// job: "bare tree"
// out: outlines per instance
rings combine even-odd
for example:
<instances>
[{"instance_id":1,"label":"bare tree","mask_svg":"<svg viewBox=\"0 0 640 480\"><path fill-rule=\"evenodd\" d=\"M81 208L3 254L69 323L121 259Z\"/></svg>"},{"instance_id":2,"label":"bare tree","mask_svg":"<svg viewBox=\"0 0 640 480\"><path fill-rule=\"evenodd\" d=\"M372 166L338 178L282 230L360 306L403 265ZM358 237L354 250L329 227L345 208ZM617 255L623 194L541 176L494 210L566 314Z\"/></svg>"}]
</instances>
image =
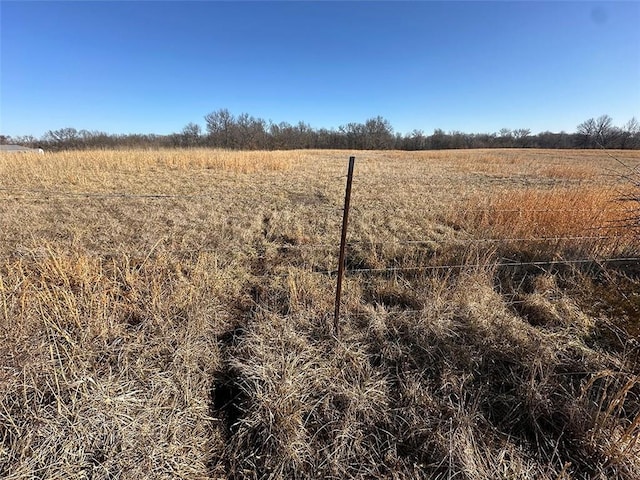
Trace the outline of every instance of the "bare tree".
<instances>
[{"instance_id":1,"label":"bare tree","mask_svg":"<svg viewBox=\"0 0 640 480\"><path fill-rule=\"evenodd\" d=\"M445 149L449 147L448 137L445 132L441 129L437 128L429 138L429 144L430 148L436 150L441 149Z\"/></svg>"},{"instance_id":2,"label":"bare tree","mask_svg":"<svg viewBox=\"0 0 640 480\"><path fill-rule=\"evenodd\" d=\"M182 129L181 136L181 144L184 146L193 147L199 144L202 133L200 125L190 122Z\"/></svg>"},{"instance_id":3,"label":"bare tree","mask_svg":"<svg viewBox=\"0 0 640 480\"><path fill-rule=\"evenodd\" d=\"M620 148L625 149L634 149L640 147L640 122L633 116L622 128L620 134Z\"/></svg>"},{"instance_id":4,"label":"bare tree","mask_svg":"<svg viewBox=\"0 0 640 480\"><path fill-rule=\"evenodd\" d=\"M617 129L613 125L613 121L611 117L607 115L603 115L596 119L595 124L595 135L597 143L602 147L606 148L615 137L617 134Z\"/></svg>"},{"instance_id":5,"label":"bare tree","mask_svg":"<svg viewBox=\"0 0 640 480\"><path fill-rule=\"evenodd\" d=\"M235 125L235 120L233 115L226 109L220 109L205 115L206 127L211 144L215 146L226 148L232 148L232 139L233 129Z\"/></svg>"},{"instance_id":6,"label":"bare tree","mask_svg":"<svg viewBox=\"0 0 640 480\"><path fill-rule=\"evenodd\" d=\"M602 115L596 119L591 118L582 123L577 126L577 131L579 146L590 147L592 148L597 147L607 148L619 133L619 130L613 126L613 121L611 117L607 115Z\"/></svg>"},{"instance_id":7,"label":"bare tree","mask_svg":"<svg viewBox=\"0 0 640 480\"><path fill-rule=\"evenodd\" d=\"M593 117L588 119L577 126L576 132L579 137L580 146L587 147L595 147L595 134L597 129L596 125L596 121Z\"/></svg>"},{"instance_id":8,"label":"bare tree","mask_svg":"<svg viewBox=\"0 0 640 480\"><path fill-rule=\"evenodd\" d=\"M338 131L346 138L346 147L354 149L365 149L365 128L363 124L351 122L346 125L340 126Z\"/></svg>"},{"instance_id":9,"label":"bare tree","mask_svg":"<svg viewBox=\"0 0 640 480\"><path fill-rule=\"evenodd\" d=\"M389 121L380 116L379 116L366 120L363 130L365 138L365 148L370 149L387 149L392 148L394 142L393 129Z\"/></svg>"},{"instance_id":10,"label":"bare tree","mask_svg":"<svg viewBox=\"0 0 640 480\"><path fill-rule=\"evenodd\" d=\"M233 144L236 148L249 149L257 149L266 148L266 122L262 119L251 116L247 113L242 113L237 118L235 126L233 130Z\"/></svg>"},{"instance_id":11,"label":"bare tree","mask_svg":"<svg viewBox=\"0 0 640 480\"><path fill-rule=\"evenodd\" d=\"M46 132L43 138L48 143L54 148L60 149L67 148L78 148L80 141L80 136L78 131L75 128L67 127L56 130L50 130Z\"/></svg>"},{"instance_id":12,"label":"bare tree","mask_svg":"<svg viewBox=\"0 0 640 480\"><path fill-rule=\"evenodd\" d=\"M403 143L402 148L409 150L421 150L426 149L427 143L427 138L422 130L414 129L411 133L403 138Z\"/></svg>"},{"instance_id":13,"label":"bare tree","mask_svg":"<svg viewBox=\"0 0 640 480\"><path fill-rule=\"evenodd\" d=\"M521 147L527 147L529 143L529 138L531 133L530 129L525 128L521 128L513 131L513 136L516 146Z\"/></svg>"}]
</instances>

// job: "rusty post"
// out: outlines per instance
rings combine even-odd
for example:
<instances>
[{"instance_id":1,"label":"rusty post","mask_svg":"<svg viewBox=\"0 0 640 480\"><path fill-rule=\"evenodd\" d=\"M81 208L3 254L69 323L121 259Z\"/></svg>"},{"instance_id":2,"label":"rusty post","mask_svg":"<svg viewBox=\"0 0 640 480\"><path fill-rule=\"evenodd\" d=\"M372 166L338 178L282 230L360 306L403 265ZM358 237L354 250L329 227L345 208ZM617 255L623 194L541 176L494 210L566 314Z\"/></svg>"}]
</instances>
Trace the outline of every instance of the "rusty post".
<instances>
[{"instance_id":1,"label":"rusty post","mask_svg":"<svg viewBox=\"0 0 640 480\"><path fill-rule=\"evenodd\" d=\"M355 160L355 156L350 156L349 161L345 197L341 238L337 280L335 305L334 326L335 335L339 336L340 331L339 326L340 307L342 283L345 267L346 238L348 219L352 183Z\"/></svg>"}]
</instances>

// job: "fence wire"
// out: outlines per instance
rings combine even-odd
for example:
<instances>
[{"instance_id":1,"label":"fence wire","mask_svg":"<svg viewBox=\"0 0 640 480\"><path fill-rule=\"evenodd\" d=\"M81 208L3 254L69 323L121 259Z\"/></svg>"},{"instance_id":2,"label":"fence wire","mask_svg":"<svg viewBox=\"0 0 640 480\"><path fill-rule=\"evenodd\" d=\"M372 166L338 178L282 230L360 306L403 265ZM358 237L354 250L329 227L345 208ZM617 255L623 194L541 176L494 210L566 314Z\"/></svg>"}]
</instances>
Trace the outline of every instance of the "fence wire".
<instances>
[{"instance_id":1,"label":"fence wire","mask_svg":"<svg viewBox=\"0 0 640 480\"><path fill-rule=\"evenodd\" d=\"M188 199L209 198L211 199L220 197L220 193L198 193L184 194L148 193L136 194L124 192L77 192L62 190L32 189L17 189L6 187L0 187L0 192L10 195L35 195L67 197L94 198L117 198L166 199L181 198ZM491 213L495 214L510 213L555 213L565 212L569 213L588 212L600 212L617 211L620 209L576 208L554 209L516 209L470 208L460 210L463 215L471 213ZM424 213L442 213L438 210L425 209L420 212ZM342 207L336 206L330 210L342 211ZM360 210L364 207L358 206L353 206L354 211Z\"/></svg>"},{"instance_id":2,"label":"fence wire","mask_svg":"<svg viewBox=\"0 0 640 480\"><path fill-rule=\"evenodd\" d=\"M540 266L584 264L598 264L618 262L636 262L640 261L640 257L620 257L616 258L596 258L590 259L556 260L520 262L491 262L471 264L432 265L409 267L368 268L347 269L347 273L371 273L425 271L432 270L474 269L500 267Z\"/></svg>"},{"instance_id":3,"label":"fence wire","mask_svg":"<svg viewBox=\"0 0 640 480\"><path fill-rule=\"evenodd\" d=\"M480 243L531 243L584 241L623 240L629 239L629 236L617 235L608 235L606 236L587 236L511 238L484 238L462 239L456 238L444 240L440 239L426 240L403 240L384 242L360 241L356 240L346 243L349 248L362 246L367 247L429 246L437 245L441 247ZM259 246L265 250L285 251L294 250L300 250L317 251L335 249L340 247L335 244L298 244L300 245L267 243ZM207 253L220 253L225 249L216 247L185 249L174 249L170 247L161 252L181 256L195 255ZM148 255L149 251L139 250L117 250L89 250L85 253L96 256L110 256L123 254L136 255ZM251 256L257 259L269 259L274 257L265 253ZM25 252L38 248L19 245L15 247ZM0 242L9 245L13 243L3 238ZM165 247L161 243L159 247Z\"/></svg>"},{"instance_id":4,"label":"fence wire","mask_svg":"<svg viewBox=\"0 0 640 480\"><path fill-rule=\"evenodd\" d=\"M511 238L461 238L439 239L402 239L386 241L352 240L347 243L349 248L362 246L369 247L426 246L439 245L437 246L491 243L527 243L597 241L610 241L628 239L626 235L596 235L574 236L562 236L521 237ZM559 260L527 262L498 262L482 264L429 265L409 267L361 268L346 269L346 273L350 274L421 271L453 269L497 267L538 266L548 265L571 264L602 263L640 261L635 257ZM123 192L74 192L66 190L26 189L19 189L7 187L0 187L0 192L9 195L28 195L50 197L54 196L74 198L155 199L215 199L221 194L207 193L181 194L149 193L135 194ZM565 213L594 212L602 213L609 210L590 208L545 209L505 209L476 208L460 210L463 215L475 213L510 214L559 212ZM267 249L286 250L314 250L337 249L339 245L326 243L310 244L278 244L266 243L263 247ZM173 250L169 248L165 253L183 256L190 256L208 253L218 253L220 248L206 248L184 249ZM125 255L148 256L156 252L114 250L101 252L88 252L96 256L114 256ZM319 271L309 270L312 274L335 275L337 271ZM257 259L270 259L269 255L260 254L251 256ZM342 211L341 207L322 208L333 212ZM591 228L595 230L610 228L600 226ZM23 255L29 255L29 249L25 247ZM427 209L428 213L439 213L438 211ZM279 274L263 276L289 276ZM34 252L34 256L46 256ZM359 210L364 207L355 207ZM1 241L6 244L10 242Z\"/></svg>"}]
</instances>

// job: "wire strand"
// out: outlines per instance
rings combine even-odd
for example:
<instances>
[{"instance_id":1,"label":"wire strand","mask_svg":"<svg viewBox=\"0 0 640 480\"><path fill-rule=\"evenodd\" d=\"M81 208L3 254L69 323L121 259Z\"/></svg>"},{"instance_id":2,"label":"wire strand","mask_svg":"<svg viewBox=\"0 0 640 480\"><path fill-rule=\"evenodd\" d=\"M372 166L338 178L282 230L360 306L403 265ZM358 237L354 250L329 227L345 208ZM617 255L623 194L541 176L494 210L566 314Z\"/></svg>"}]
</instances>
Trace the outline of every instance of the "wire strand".
<instances>
[{"instance_id":1,"label":"wire strand","mask_svg":"<svg viewBox=\"0 0 640 480\"><path fill-rule=\"evenodd\" d=\"M433 270L454 269L475 268L500 267L536 266L555 265L563 265L593 263L606 263L628 261L640 261L640 257L620 257L618 258L588 259L566 260L533 261L527 262L503 262L479 264L467 264L447 265L427 266L405 267L394 267L375 269L350 269L346 271L349 273L386 272L397 272L410 271Z\"/></svg>"},{"instance_id":2,"label":"wire strand","mask_svg":"<svg viewBox=\"0 0 640 480\"><path fill-rule=\"evenodd\" d=\"M29 189L16 189L5 187L0 187L0 191L11 195L28 194L50 196L75 197L88 198L134 198L157 199L184 198L214 198L220 196L219 194L209 193L181 194L150 193L136 194L121 192L75 192L59 190ZM474 209L462 209L463 216L470 213L539 213L562 212L598 212L617 211L617 209L583 208L561 209L505 209L478 208ZM341 207L330 207L330 210L342 211ZM440 213L435 210L426 210L432 213ZM355 211L362 207L354 207Z\"/></svg>"}]
</instances>

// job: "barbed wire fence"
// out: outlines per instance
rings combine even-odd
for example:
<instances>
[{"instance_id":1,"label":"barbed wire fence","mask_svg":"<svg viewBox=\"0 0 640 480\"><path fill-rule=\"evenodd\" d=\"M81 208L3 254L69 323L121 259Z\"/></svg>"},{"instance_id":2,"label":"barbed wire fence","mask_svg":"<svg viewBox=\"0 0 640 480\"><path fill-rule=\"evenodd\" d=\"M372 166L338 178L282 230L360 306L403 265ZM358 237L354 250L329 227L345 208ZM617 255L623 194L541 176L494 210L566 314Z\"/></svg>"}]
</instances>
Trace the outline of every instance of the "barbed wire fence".
<instances>
[{"instance_id":1,"label":"barbed wire fence","mask_svg":"<svg viewBox=\"0 0 640 480\"><path fill-rule=\"evenodd\" d=\"M396 275L406 273L419 274L438 271L454 272L467 269L537 267L623 264L640 263L639 255L605 256L587 256L579 258L553 259L522 261L498 258L491 262L467 262L403 266L395 265L376 268L366 267L347 267L345 252L356 247L362 248L391 247L427 247L451 245L459 246L490 245L504 245L514 243L545 244L567 242L616 242L629 239L627 235L605 233L611 226L595 225L589 227L594 235L557 235L503 238L470 238L394 239L383 241L359 240L348 240L344 229L348 226L344 220L341 245L330 243L291 244L271 242L264 246L277 252L298 251L336 250L340 247L341 254L336 269L327 269L312 265L302 269L305 273L335 278L340 285L342 274L353 276L374 275ZM0 195L17 200L39 199L57 197L76 199L132 199L153 200L182 199L187 200L216 199L220 195L212 193L193 193L183 194L74 191L47 189L23 189L0 186ZM593 209L583 208L499 209L491 208L466 208L461 210L462 216L477 213L494 215L544 213L561 213L565 214L594 213ZM277 271L252 274L255 279L284 278L301 273L301 265L281 265L279 269L286 268L287 272ZM117 250L92 251L92 255L103 257L112 257L124 254L150 258L157 245L149 251ZM172 249L171 254L179 256L191 256L217 252L216 248ZM17 254L25 256L50 256L51 252L36 252L25 247ZM340 290L338 285L336 295L335 332L339 332L339 321ZM342 212L347 217L349 204L345 196L345 208L330 206L322 210L333 213ZM621 162L633 176L630 180L632 186L640 187L640 183L635 183L638 171ZM638 195L627 197L620 197L620 201L631 201L635 204L630 211L637 212ZM259 252L252 258L266 260L274 257ZM352 181L353 167L348 175L335 177ZM402 313L419 313L421 310L403 309ZM522 303L522 300L510 300L508 304ZM439 213L435 209L430 213ZM629 220L637 220L636 216Z\"/></svg>"}]
</instances>

